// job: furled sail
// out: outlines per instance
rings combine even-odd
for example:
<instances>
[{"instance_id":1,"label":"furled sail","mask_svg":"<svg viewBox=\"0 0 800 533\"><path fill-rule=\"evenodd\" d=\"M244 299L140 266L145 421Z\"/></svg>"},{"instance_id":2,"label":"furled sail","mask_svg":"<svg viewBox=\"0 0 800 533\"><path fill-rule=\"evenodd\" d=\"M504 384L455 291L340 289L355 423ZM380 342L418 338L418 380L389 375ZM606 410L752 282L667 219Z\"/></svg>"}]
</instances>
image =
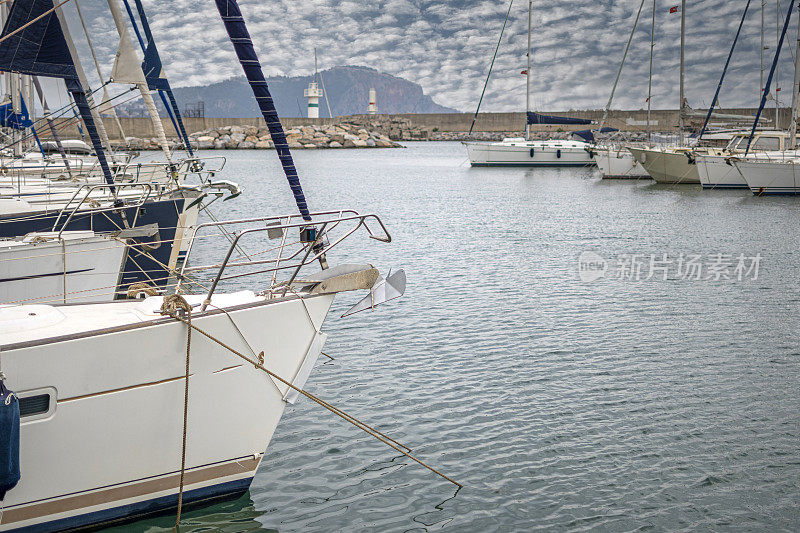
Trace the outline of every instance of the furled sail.
<instances>
[{"instance_id":1,"label":"furled sail","mask_svg":"<svg viewBox=\"0 0 800 533\"><path fill-rule=\"evenodd\" d=\"M165 132L149 87L133 45L119 5L117 0L107 0L119 35L119 46L112 70L112 80L116 83L127 83L136 85L146 106L149 115L154 126L154 130L162 150L168 163L172 166L172 157L170 147Z\"/></svg>"},{"instance_id":2,"label":"furled sail","mask_svg":"<svg viewBox=\"0 0 800 533\"><path fill-rule=\"evenodd\" d=\"M113 178L110 171L87 97L86 89L82 84L62 28L58 13L54 9L53 0L15 0L11 7L0 38L0 71L59 78L63 79L74 100L88 132L97 157L107 183L113 186Z\"/></svg>"},{"instance_id":3,"label":"furled sail","mask_svg":"<svg viewBox=\"0 0 800 533\"><path fill-rule=\"evenodd\" d=\"M528 111L527 114L527 124L568 125L587 125L592 123L592 121L587 119L580 119L576 118L546 115Z\"/></svg>"},{"instance_id":4,"label":"furled sail","mask_svg":"<svg viewBox=\"0 0 800 533\"><path fill-rule=\"evenodd\" d=\"M142 27L148 42L145 44L140 34L128 0L123 0L130 19L144 54L144 59L142 63L142 69L151 90L157 90L177 132L179 133L190 156L194 155L188 136L183 123L180 111L169 83L164 72L163 67L141 0L135 0L138 14L141 21Z\"/></svg>"},{"instance_id":5,"label":"furled sail","mask_svg":"<svg viewBox=\"0 0 800 533\"><path fill-rule=\"evenodd\" d=\"M310 215L299 179L287 141L252 42L236 0L215 0L218 9L226 29L269 130L270 134L298 208L301 214L305 220L312 220Z\"/></svg>"}]
</instances>

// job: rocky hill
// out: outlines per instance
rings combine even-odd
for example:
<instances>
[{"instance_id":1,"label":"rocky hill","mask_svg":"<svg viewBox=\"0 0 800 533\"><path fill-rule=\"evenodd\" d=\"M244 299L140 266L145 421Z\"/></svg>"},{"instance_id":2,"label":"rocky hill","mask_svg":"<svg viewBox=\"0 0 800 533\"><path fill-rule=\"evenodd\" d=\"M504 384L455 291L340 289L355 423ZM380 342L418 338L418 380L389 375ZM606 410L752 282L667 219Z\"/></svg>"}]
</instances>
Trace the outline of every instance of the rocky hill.
<instances>
[{"instance_id":1,"label":"rocky hill","mask_svg":"<svg viewBox=\"0 0 800 533\"><path fill-rule=\"evenodd\" d=\"M369 88L375 88L377 93L377 105L379 113L449 113L458 111L439 105L424 93L422 87L413 82L366 67L339 66L321 72L333 116L367 113ZM203 102L205 117L246 118L260 116L250 88L242 76L205 86L177 88L174 93L181 108ZM303 93L314 76L272 77L267 79L279 115L286 117L306 117L306 102ZM117 107L119 116L145 116L145 109L140 99ZM320 100L320 117L329 117L325 98ZM165 112L160 102L156 98L160 112Z\"/></svg>"}]
</instances>

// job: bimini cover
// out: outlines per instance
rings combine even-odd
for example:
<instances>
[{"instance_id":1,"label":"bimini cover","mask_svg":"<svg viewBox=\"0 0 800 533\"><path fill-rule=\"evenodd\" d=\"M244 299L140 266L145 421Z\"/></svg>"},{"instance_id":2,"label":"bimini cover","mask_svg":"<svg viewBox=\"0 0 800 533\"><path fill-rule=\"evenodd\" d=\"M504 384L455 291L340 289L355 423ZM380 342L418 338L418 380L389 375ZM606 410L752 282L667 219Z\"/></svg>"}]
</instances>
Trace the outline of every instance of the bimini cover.
<instances>
[{"instance_id":1,"label":"bimini cover","mask_svg":"<svg viewBox=\"0 0 800 533\"><path fill-rule=\"evenodd\" d=\"M32 127L33 123L30 119L24 100L21 100L21 113L14 113L12 103L10 102L4 104L0 104L0 126L21 130L22 129Z\"/></svg>"},{"instance_id":2,"label":"bimini cover","mask_svg":"<svg viewBox=\"0 0 800 533\"><path fill-rule=\"evenodd\" d=\"M528 124L540 124L563 125L587 125L592 123L592 121L587 119L581 119L569 117L551 116L528 111L527 114L527 120Z\"/></svg>"},{"instance_id":3,"label":"bimini cover","mask_svg":"<svg viewBox=\"0 0 800 533\"><path fill-rule=\"evenodd\" d=\"M20 419L19 402L15 394L6 388L4 382L0 379L0 502L4 499L6 492L14 487L20 479L19 449L20 435Z\"/></svg>"},{"instance_id":4,"label":"bimini cover","mask_svg":"<svg viewBox=\"0 0 800 533\"><path fill-rule=\"evenodd\" d=\"M593 143L595 140L594 133L607 133L619 131L618 129L609 127L604 127L599 130L589 130L591 129L569 132L573 135L581 138L587 142Z\"/></svg>"},{"instance_id":5,"label":"bimini cover","mask_svg":"<svg viewBox=\"0 0 800 533\"><path fill-rule=\"evenodd\" d=\"M52 0L15 0L11 7L0 38L4 39L0 46L0 71L9 71L32 75L54 77L65 79L68 89L79 91L78 76L56 13L50 12L12 36L7 38L11 33L55 7Z\"/></svg>"}]
</instances>

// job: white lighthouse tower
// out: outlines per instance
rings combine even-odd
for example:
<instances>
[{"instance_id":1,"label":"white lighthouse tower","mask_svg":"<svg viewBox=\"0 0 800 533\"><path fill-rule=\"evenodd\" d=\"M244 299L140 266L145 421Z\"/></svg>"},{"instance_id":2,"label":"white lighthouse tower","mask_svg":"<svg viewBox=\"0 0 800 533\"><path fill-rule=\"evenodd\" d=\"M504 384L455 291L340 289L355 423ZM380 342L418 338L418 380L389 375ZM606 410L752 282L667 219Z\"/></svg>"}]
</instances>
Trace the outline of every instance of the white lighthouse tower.
<instances>
[{"instance_id":1,"label":"white lighthouse tower","mask_svg":"<svg viewBox=\"0 0 800 533\"><path fill-rule=\"evenodd\" d=\"M308 101L307 108L307 118L319 118L319 98L323 96L322 91L318 88L317 77L318 76L317 69L317 63L316 48L315 51L315 72L313 81L310 82L308 88L303 92Z\"/></svg>"},{"instance_id":2,"label":"white lighthouse tower","mask_svg":"<svg viewBox=\"0 0 800 533\"><path fill-rule=\"evenodd\" d=\"M372 115L377 114L376 99L376 91L373 87L369 91L369 102L368 113Z\"/></svg>"}]
</instances>

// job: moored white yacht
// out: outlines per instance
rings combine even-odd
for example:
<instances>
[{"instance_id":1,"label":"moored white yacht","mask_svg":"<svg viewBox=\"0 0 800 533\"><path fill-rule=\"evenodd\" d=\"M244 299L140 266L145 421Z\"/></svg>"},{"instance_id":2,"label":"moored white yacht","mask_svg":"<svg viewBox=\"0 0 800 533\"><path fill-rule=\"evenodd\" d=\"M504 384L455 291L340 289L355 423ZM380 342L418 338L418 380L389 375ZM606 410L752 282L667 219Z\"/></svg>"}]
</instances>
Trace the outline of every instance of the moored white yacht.
<instances>
[{"instance_id":1,"label":"moored white yacht","mask_svg":"<svg viewBox=\"0 0 800 533\"><path fill-rule=\"evenodd\" d=\"M700 183L704 189L726 188L725 189L747 188L748 184L738 170L731 164L730 157L744 154L745 148L749 135L745 133L738 133L730 142L727 147L720 151L704 153L695 153L694 157ZM800 156L800 152L791 150L787 151L788 143L788 133L781 131L756 131L748 159L785 159Z\"/></svg>"},{"instance_id":2,"label":"moored white yacht","mask_svg":"<svg viewBox=\"0 0 800 533\"><path fill-rule=\"evenodd\" d=\"M649 179L650 177L648 173L627 149L621 146L596 146L592 148L594 152L594 158L603 178L618 179Z\"/></svg>"},{"instance_id":3,"label":"moored white yacht","mask_svg":"<svg viewBox=\"0 0 800 533\"><path fill-rule=\"evenodd\" d=\"M534 124L563 125L580 125L591 124L590 120L540 114L530 111L531 103L531 54L532 0L529 0L528 23L527 68L524 72L526 76L526 121L524 137L506 138L501 141L476 141L464 142L471 166L523 166L528 167L551 166L595 166L590 143L573 140L531 140L530 126Z\"/></svg>"},{"instance_id":4,"label":"moored white yacht","mask_svg":"<svg viewBox=\"0 0 800 533\"><path fill-rule=\"evenodd\" d=\"M286 405L298 397L327 339L321 328L337 292L376 287L379 272L370 265L344 265L313 272L313 267L341 240L362 228L374 239L390 242L388 232L373 234L369 226L384 227L375 216L347 212L313 214L315 223L304 222L298 215L208 224L204 227L216 233L225 224L244 224L223 262L184 270L183 285L191 288L193 272L217 272L208 293L182 296L191 311L191 325L197 329L191 338L188 404L183 400L186 377L187 325L162 311L164 296L107 303L60 305L0 305L0 354L3 370L20 401L21 421L20 460L22 478L5 496L0 532L35 528L44 531L70 529L152 514L176 506L181 476L181 450L186 452L183 503L188 504L238 495L247 490ZM236 268L238 276L263 276L265 264L270 271L292 273L288 280L269 283L261 293L248 290L231 293L216 292L217 283ZM269 232L278 232L282 243L270 256L250 261L236 254L244 235L254 238ZM316 241L290 243L296 231L317 237ZM188 426L181 425L184 405L188 410ZM174 313L188 321L189 314L179 309ZM327 247L317 247L322 241L333 243ZM325 230L326 226L345 235Z\"/></svg>"},{"instance_id":5,"label":"moored white yacht","mask_svg":"<svg viewBox=\"0 0 800 533\"><path fill-rule=\"evenodd\" d=\"M800 195L800 157L785 157L780 154L775 154L771 160L764 157L730 158L730 163L738 172L754 195L758 196L771 195Z\"/></svg>"},{"instance_id":6,"label":"moored white yacht","mask_svg":"<svg viewBox=\"0 0 800 533\"><path fill-rule=\"evenodd\" d=\"M574 166L583 167L596 165L590 144L582 141L568 140L526 140L522 138L507 138L502 141L496 142L464 142L472 166Z\"/></svg>"}]
</instances>

